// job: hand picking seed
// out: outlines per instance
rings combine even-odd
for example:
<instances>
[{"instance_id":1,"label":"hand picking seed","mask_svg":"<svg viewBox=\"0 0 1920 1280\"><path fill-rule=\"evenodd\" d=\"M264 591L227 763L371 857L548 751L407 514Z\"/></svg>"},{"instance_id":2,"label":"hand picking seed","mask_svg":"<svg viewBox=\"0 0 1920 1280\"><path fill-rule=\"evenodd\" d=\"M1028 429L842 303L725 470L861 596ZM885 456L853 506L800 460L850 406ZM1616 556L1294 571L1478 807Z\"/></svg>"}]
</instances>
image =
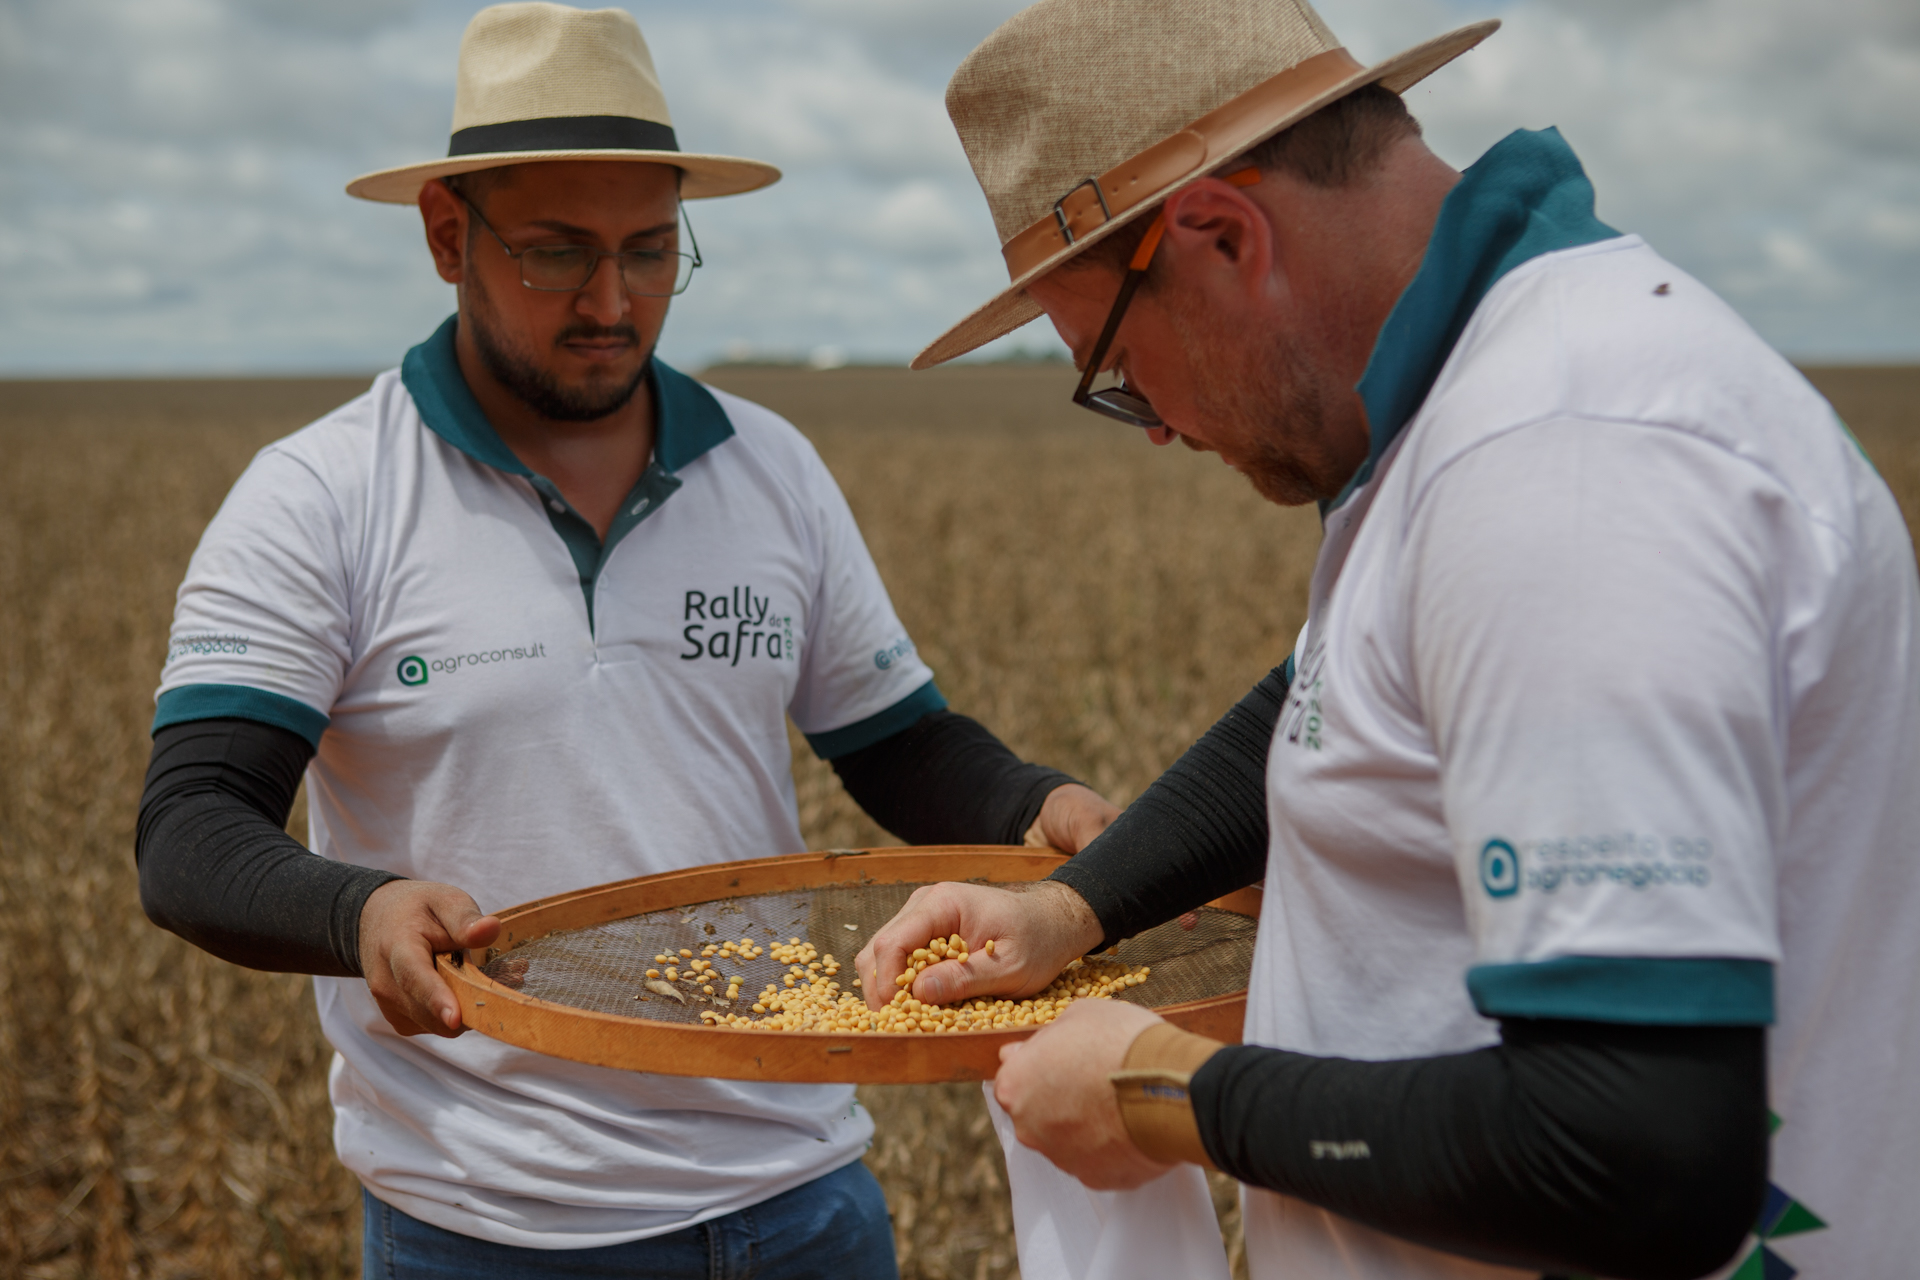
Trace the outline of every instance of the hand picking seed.
<instances>
[{"instance_id":1,"label":"hand picking seed","mask_svg":"<svg viewBox=\"0 0 1920 1280\"><path fill-rule=\"evenodd\" d=\"M896 991L890 1003L877 1013L867 1009L862 996L832 980L839 967L833 957L798 939L771 946L772 959L789 967L781 986L770 983L751 1007L752 1015L702 1011L705 1025L749 1031L809 1031L827 1033L891 1033L948 1034L969 1031L1002 1031L1048 1024L1075 999L1106 998L1144 982L1151 971L1147 966L1133 967L1103 959L1075 961L1041 992L1022 1001L984 996L943 1008L913 998L910 985L919 972L945 958L964 962L970 953L964 939L955 934L913 951L906 970L895 979ZM992 940L983 945L982 954L992 954Z\"/></svg>"}]
</instances>

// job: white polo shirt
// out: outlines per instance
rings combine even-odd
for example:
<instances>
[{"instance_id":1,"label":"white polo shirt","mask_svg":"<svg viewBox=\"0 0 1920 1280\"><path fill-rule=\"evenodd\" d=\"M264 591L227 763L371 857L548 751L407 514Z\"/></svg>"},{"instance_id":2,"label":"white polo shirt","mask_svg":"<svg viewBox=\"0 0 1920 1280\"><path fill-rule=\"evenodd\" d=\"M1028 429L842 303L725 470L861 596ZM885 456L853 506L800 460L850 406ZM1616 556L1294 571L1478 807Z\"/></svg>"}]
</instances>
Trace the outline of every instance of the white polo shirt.
<instances>
[{"instance_id":1,"label":"white polo shirt","mask_svg":"<svg viewBox=\"0 0 1920 1280\"><path fill-rule=\"evenodd\" d=\"M1859 1277L1907 1274L1920 1244L1920 855L1920 589L1909 535L1892 496L1818 394L1713 294L1645 246L1592 220L1590 187L1557 135L1518 133L1492 149L1448 199L1423 268L1390 320L1361 389L1377 432L1375 459L1329 515L1306 627L1269 759L1270 863L1246 1029L1249 1042L1373 1061L1467 1051L1497 1041L1496 1017L1548 1017L1660 1025L1773 1025L1767 1040L1775 1132L1767 1206L1725 1275ZM1249 1191L1246 1224L1255 1276L1295 1279L1522 1275L1409 1245L1285 1196Z\"/></svg>"},{"instance_id":2,"label":"white polo shirt","mask_svg":"<svg viewBox=\"0 0 1920 1280\"><path fill-rule=\"evenodd\" d=\"M889 737L944 703L902 629L842 495L809 443L778 416L654 363L656 455L601 546L591 527L499 441L458 373L451 320L366 394L257 455L206 531L181 588L155 725L234 715L286 726L318 744L307 774L312 848L323 856L465 888L487 910L631 876L802 850L784 721L789 715L825 757ZM322 1026L337 1052L331 1077L339 1157L378 1197L420 1219L467 1235L532 1248L588 1248L672 1231L767 1199L859 1157L872 1133L848 1086L789 1086L652 1076L577 1065L470 1034L455 1040L394 1035L359 979L315 979Z\"/></svg>"}]
</instances>

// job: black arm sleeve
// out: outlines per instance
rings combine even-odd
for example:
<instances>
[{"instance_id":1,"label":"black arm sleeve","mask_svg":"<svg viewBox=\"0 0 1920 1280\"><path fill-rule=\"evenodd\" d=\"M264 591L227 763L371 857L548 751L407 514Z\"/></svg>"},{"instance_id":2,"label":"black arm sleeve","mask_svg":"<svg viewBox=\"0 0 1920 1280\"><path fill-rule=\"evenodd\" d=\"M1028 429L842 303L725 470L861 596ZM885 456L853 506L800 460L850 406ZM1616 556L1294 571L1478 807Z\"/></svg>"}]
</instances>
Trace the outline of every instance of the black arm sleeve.
<instances>
[{"instance_id":1,"label":"black arm sleeve","mask_svg":"<svg viewBox=\"0 0 1920 1280\"><path fill-rule=\"evenodd\" d=\"M948 710L929 713L907 729L869 746L830 760L850 795L879 825L910 844L1020 844L1053 789L1076 780L1056 770L1023 762L980 723Z\"/></svg>"},{"instance_id":2,"label":"black arm sleeve","mask_svg":"<svg viewBox=\"0 0 1920 1280\"><path fill-rule=\"evenodd\" d=\"M1755 1027L1658 1027L1516 1019L1503 1021L1501 1045L1470 1053L1401 1061L1355 1062L1242 1045L1220 1050L1194 1074L1191 1093L1202 1142L1215 1165L1243 1181L1305 1200L1361 1223L1422 1244L1504 1265L1647 1280L1688 1280L1726 1262L1757 1219L1766 1185L1767 1147L1764 1029Z\"/></svg>"},{"instance_id":3,"label":"black arm sleeve","mask_svg":"<svg viewBox=\"0 0 1920 1280\"><path fill-rule=\"evenodd\" d=\"M1085 899L1106 931L1100 950L1263 877L1268 843L1265 776L1269 746L1288 687L1283 668L1273 670L1213 726L1099 836L1049 877L1066 883Z\"/></svg>"},{"instance_id":4,"label":"black arm sleeve","mask_svg":"<svg viewBox=\"0 0 1920 1280\"><path fill-rule=\"evenodd\" d=\"M289 730L243 719L212 719L169 726L157 731L139 814L136 847L142 905L151 920L220 958L254 969L340 976L359 975L358 934L361 908L374 890L398 876L319 858L287 835L284 826L312 747Z\"/></svg>"}]
</instances>

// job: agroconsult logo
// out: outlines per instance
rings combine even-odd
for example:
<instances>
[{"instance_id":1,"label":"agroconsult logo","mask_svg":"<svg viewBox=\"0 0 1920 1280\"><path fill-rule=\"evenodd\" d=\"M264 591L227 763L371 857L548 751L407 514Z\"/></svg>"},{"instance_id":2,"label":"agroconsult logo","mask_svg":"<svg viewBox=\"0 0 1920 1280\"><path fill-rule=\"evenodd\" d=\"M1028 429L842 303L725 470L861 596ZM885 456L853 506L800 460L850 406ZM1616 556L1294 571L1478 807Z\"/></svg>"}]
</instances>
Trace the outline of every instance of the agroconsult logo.
<instances>
[{"instance_id":1,"label":"agroconsult logo","mask_svg":"<svg viewBox=\"0 0 1920 1280\"><path fill-rule=\"evenodd\" d=\"M451 674L466 668L492 665L546 657L542 641L522 646L484 649L438 657L411 654L399 659L396 670L397 677L404 686L415 687L427 684L432 674Z\"/></svg>"}]
</instances>

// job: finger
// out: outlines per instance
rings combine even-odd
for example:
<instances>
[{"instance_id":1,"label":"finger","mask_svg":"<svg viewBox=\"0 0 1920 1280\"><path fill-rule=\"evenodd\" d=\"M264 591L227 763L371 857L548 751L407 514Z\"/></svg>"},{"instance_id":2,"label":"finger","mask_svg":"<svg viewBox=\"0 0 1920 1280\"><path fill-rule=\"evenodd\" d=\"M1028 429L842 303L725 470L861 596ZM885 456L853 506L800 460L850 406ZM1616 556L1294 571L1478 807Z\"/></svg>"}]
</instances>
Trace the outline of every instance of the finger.
<instances>
[{"instance_id":1,"label":"finger","mask_svg":"<svg viewBox=\"0 0 1920 1280\"><path fill-rule=\"evenodd\" d=\"M895 918L876 933L862 953L860 973L863 993L870 1008L879 1009L892 999L898 989L897 978L906 971L910 954L936 934L947 936L958 929L959 915L948 895L937 892L947 886L925 886L913 895Z\"/></svg>"},{"instance_id":2,"label":"finger","mask_svg":"<svg viewBox=\"0 0 1920 1280\"><path fill-rule=\"evenodd\" d=\"M405 1038L425 1033L428 1029L416 1020L406 1005L376 993L374 999L383 1016L395 1032Z\"/></svg>"},{"instance_id":3,"label":"finger","mask_svg":"<svg viewBox=\"0 0 1920 1280\"><path fill-rule=\"evenodd\" d=\"M927 1003L947 1004L985 994L995 994L1008 990L1019 982L1020 976L1013 964L997 955L987 956L979 952L970 952L965 960L941 960L922 971L912 984L913 997Z\"/></svg>"},{"instance_id":4,"label":"finger","mask_svg":"<svg viewBox=\"0 0 1920 1280\"><path fill-rule=\"evenodd\" d=\"M436 951L487 946L498 937L501 927L498 917L483 914L470 896L449 886L425 903L432 921L445 936L435 937L431 927L423 931L431 947Z\"/></svg>"},{"instance_id":5,"label":"finger","mask_svg":"<svg viewBox=\"0 0 1920 1280\"><path fill-rule=\"evenodd\" d=\"M457 1000L433 967L433 950L422 940L394 951L391 967L401 995L409 1004L412 1015L424 1029L443 1036L456 1036L464 1030Z\"/></svg>"},{"instance_id":6,"label":"finger","mask_svg":"<svg viewBox=\"0 0 1920 1280\"><path fill-rule=\"evenodd\" d=\"M461 928L450 930L455 945L464 949L478 949L491 945L501 933L503 926L499 917L490 914L475 917Z\"/></svg>"}]
</instances>

